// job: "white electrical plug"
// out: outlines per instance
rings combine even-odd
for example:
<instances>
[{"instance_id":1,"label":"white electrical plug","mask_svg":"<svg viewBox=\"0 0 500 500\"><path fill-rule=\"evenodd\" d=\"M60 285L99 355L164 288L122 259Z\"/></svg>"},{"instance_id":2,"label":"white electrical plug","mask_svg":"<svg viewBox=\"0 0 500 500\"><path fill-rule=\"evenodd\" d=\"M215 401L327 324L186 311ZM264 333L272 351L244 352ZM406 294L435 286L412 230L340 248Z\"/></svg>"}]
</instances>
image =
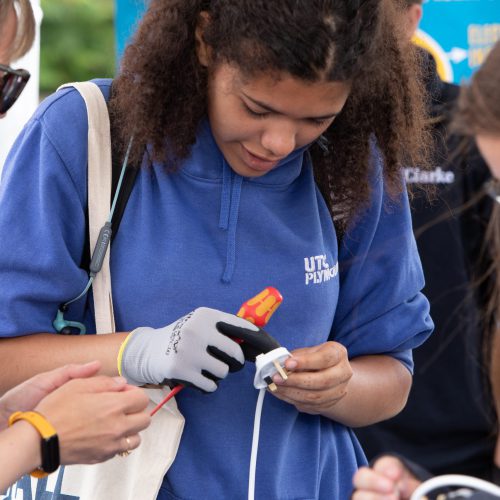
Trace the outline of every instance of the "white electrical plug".
<instances>
[{"instance_id":1,"label":"white electrical plug","mask_svg":"<svg viewBox=\"0 0 500 500\"><path fill-rule=\"evenodd\" d=\"M272 381L272 377L278 372L285 381L287 379L287 375L284 369L284 363L292 354L284 347L279 347L267 353L258 355L255 362L256 367L256 371L254 379L254 387L257 389L267 388L268 387L272 390L276 390L276 386Z\"/></svg>"}]
</instances>

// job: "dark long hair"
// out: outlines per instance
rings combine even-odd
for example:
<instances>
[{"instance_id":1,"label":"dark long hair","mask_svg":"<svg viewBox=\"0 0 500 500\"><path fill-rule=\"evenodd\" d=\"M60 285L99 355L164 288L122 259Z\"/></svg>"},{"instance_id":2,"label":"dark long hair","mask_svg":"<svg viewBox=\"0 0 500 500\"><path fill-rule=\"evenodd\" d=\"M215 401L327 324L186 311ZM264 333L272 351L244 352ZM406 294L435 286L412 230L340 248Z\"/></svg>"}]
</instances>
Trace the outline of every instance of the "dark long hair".
<instances>
[{"instance_id":1,"label":"dark long hair","mask_svg":"<svg viewBox=\"0 0 500 500\"><path fill-rule=\"evenodd\" d=\"M478 134L492 135L500 138L500 41L492 49L484 63L474 75L469 85L463 87L460 95L458 111L454 124L455 129L459 132L472 138ZM486 234L486 242L492 262L488 273L490 277L489 301L486 312L487 316L486 323L489 327L485 340L485 359L487 360L491 383L497 410L497 418L500 413L500 331L499 327L500 313L500 205L496 202L489 222Z\"/></svg>"},{"instance_id":2,"label":"dark long hair","mask_svg":"<svg viewBox=\"0 0 500 500\"><path fill-rule=\"evenodd\" d=\"M232 63L250 77L262 72L285 73L306 81L350 81L352 90L344 109L324 135L329 145L329 154L316 144L311 147L316 179L340 230L344 229L368 198L370 191L368 177L373 137L377 143L384 160L384 174L390 194L396 195L401 189L400 166L425 165L424 101L419 83L417 52L397 29L402 23L395 0L152 0L131 44L126 49L111 104L112 117L122 149L133 132L136 139L131 159L139 161L145 144L152 147L152 159L165 162L168 168L176 168L178 162L187 156L194 142L197 127L207 110L207 70L199 64L195 49L195 31L202 11L208 12L210 20L203 34L205 42L210 46L214 66L221 62Z\"/></svg>"}]
</instances>

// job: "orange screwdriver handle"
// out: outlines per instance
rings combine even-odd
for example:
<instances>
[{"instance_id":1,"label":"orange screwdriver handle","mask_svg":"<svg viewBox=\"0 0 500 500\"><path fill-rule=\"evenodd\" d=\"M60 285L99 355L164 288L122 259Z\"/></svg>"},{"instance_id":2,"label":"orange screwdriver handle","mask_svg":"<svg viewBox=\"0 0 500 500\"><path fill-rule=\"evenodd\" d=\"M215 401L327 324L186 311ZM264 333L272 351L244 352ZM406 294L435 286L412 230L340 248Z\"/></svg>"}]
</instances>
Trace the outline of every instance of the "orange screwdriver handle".
<instances>
[{"instance_id":1,"label":"orange screwdriver handle","mask_svg":"<svg viewBox=\"0 0 500 500\"><path fill-rule=\"evenodd\" d=\"M283 299L279 291L273 287L266 287L264 290L254 297L243 303L237 314L237 316L247 320L260 328L264 327L268 322L276 310L280 305Z\"/></svg>"}]
</instances>

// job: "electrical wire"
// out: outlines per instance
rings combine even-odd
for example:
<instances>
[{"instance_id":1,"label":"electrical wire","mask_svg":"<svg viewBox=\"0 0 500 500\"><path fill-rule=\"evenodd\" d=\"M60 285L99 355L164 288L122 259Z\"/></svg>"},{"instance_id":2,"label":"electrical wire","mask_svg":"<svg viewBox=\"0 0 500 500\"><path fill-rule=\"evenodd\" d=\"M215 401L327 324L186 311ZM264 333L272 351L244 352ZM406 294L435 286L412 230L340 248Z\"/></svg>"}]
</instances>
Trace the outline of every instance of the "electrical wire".
<instances>
[{"instance_id":1,"label":"electrical wire","mask_svg":"<svg viewBox=\"0 0 500 500\"><path fill-rule=\"evenodd\" d=\"M248 494L248 500L254 500L255 492L255 486L256 468L260 430L260 424L262 412L264 398L266 391L265 387L259 391L257 400L254 421L252 444L251 453L249 473Z\"/></svg>"},{"instance_id":2,"label":"electrical wire","mask_svg":"<svg viewBox=\"0 0 500 500\"><path fill-rule=\"evenodd\" d=\"M94 276L90 276L85 288L78 296L71 300L65 303L64 306L65 307L79 300L86 295L92 284L94 279Z\"/></svg>"},{"instance_id":3,"label":"electrical wire","mask_svg":"<svg viewBox=\"0 0 500 500\"><path fill-rule=\"evenodd\" d=\"M256 404L256 408L255 412L252 442L250 462L249 472L248 493L248 500L254 500L255 496L255 487L256 469L258 450L260 431L260 425L263 405L266 389L262 388L259 392ZM155 415L160 409L164 405L184 388L184 386L180 384L173 388L163 400L154 408L150 414L151 417Z\"/></svg>"},{"instance_id":4,"label":"electrical wire","mask_svg":"<svg viewBox=\"0 0 500 500\"><path fill-rule=\"evenodd\" d=\"M161 402L154 408L150 414L151 417L160 410L162 406L163 406L173 397L181 391L184 387L184 385L180 384L176 386L175 386Z\"/></svg>"},{"instance_id":5,"label":"electrical wire","mask_svg":"<svg viewBox=\"0 0 500 500\"><path fill-rule=\"evenodd\" d=\"M487 481L470 476L462 475L443 475L432 478L422 483L413 493L410 500L423 500L424 497L434 490L442 488L457 487L465 487L491 494L500 498L500 488L494 484Z\"/></svg>"},{"instance_id":6,"label":"electrical wire","mask_svg":"<svg viewBox=\"0 0 500 500\"><path fill-rule=\"evenodd\" d=\"M127 169L129 157L134 140L134 136L132 135L129 141L126 152L123 162L117 186L108 218L108 222L111 222L113 217L116 206L121 188L122 183L124 178L126 169Z\"/></svg>"},{"instance_id":7,"label":"electrical wire","mask_svg":"<svg viewBox=\"0 0 500 500\"><path fill-rule=\"evenodd\" d=\"M124 160L122 166L116 190L114 196L111 208L109 213L107 222L111 224L123 180L128 163L129 157L133 142L135 136L132 136L129 141ZM85 296L88 292L93 282L96 275L100 270L100 267L97 272L89 271L89 279L84 289L78 296L68 301L63 304L63 308L67 308L71 304L79 300ZM96 242L96 248L98 245ZM105 251L108 251L107 247Z\"/></svg>"}]
</instances>

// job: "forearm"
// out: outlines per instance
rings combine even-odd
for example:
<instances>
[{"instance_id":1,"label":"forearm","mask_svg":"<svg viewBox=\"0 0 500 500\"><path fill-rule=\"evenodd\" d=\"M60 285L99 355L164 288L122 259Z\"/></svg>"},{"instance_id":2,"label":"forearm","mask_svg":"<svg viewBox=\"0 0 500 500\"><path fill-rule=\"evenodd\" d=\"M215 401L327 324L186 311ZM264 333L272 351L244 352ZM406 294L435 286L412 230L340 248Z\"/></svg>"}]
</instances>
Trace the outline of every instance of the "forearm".
<instances>
[{"instance_id":1,"label":"forearm","mask_svg":"<svg viewBox=\"0 0 500 500\"><path fill-rule=\"evenodd\" d=\"M407 368L400 362L392 357L383 355L359 357L351 360L353 375L347 387L347 393L341 400L322 413L325 416L351 427L360 427L372 424L389 418L400 412L405 406L411 385L412 377Z\"/></svg>"},{"instance_id":2,"label":"forearm","mask_svg":"<svg viewBox=\"0 0 500 500\"><path fill-rule=\"evenodd\" d=\"M25 380L38 373L50 370L71 363L84 363L95 360L100 360L102 365L100 373L109 376L114 376L118 375L116 359L121 344L126 337L127 332L107 335L97 335L67 336L51 334L38 334L14 338L5 338L0 340L0 395Z\"/></svg>"},{"instance_id":3,"label":"forearm","mask_svg":"<svg viewBox=\"0 0 500 500\"><path fill-rule=\"evenodd\" d=\"M20 477L32 471L41 465L40 436L34 427L27 422L19 421L9 428L0 433L0 493L2 493Z\"/></svg>"}]
</instances>

